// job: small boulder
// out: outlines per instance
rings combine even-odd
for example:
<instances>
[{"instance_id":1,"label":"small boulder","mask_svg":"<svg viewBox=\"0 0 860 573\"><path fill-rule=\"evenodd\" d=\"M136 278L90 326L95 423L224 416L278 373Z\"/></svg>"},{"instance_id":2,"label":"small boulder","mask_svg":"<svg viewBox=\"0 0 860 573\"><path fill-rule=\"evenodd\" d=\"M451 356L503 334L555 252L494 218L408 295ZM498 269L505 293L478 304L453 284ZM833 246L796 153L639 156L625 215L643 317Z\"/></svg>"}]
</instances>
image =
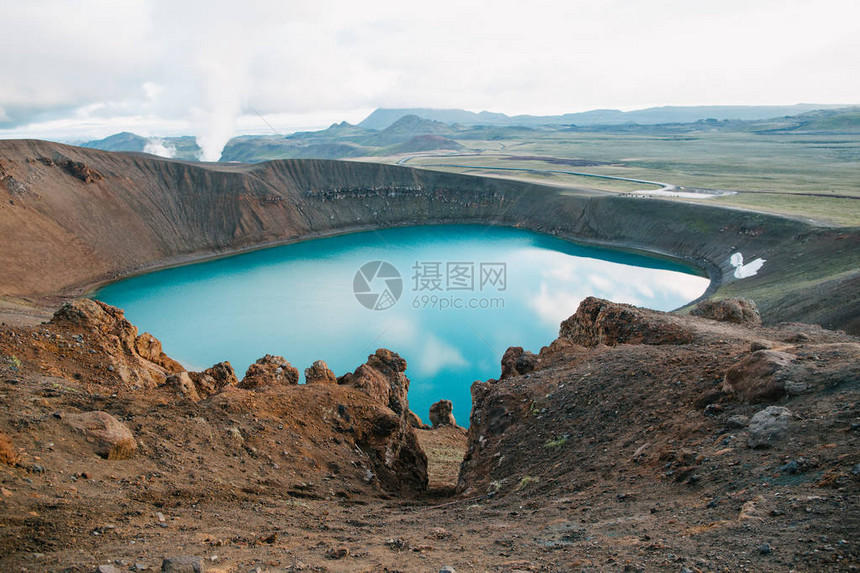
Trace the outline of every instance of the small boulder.
<instances>
[{"instance_id":1,"label":"small boulder","mask_svg":"<svg viewBox=\"0 0 860 573\"><path fill-rule=\"evenodd\" d=\"M101 410L77 414L67 414L64 419L71 427L83 434L88 441L95 444L95 450L96 454L109 460L119 460L131 458L136 450L137 445L132 433L127 427L112 416Z\"/></svg>"},{"instance_id":2,"label":"small boulder","mask_svg":"<svg viewBox=\"0 0 860 573\"><path fill-rule=\"evenodd\" d=\"M4 432L0 431L0 463L11 465L15 465L18 461L19 457L17 452L14 447L12 440Z\"/></svg>"},{"instance_id":3,"label":"small boulder","mask_svg":"<svg viewBox=\"0 0 860 573\"><path fill-rule=\"evenodd\" d=\"M536 370L538 363L538 356L533 353L528 351L524 351L522 347L509 347L504 354L501 361L501 374L500 379L504 379L528 373Z\"/></svg>"},{"instance_id":4,"label":"small boulder","mask_svg":"<svg viewBox=\"0 0 860 573\"><path fill-rule=\"evenodd\" d=\"M337 385L337 378L325 362L321 360L316 360L313 365L305 370L305 378L307 384L315 384L315 383Z\"/></svg>"},{"instance_id":5,"label":"small boulder","mask_svg":"<svg viewBox=\"0 0 860 573\"><path fill-rule=\"evenodd\" d=\"M693 315L719 321L740 324L758 325L762 324L762 319L755 303L751 300L735 298L715 300L706 300L699 303L689 312Z\"/></svg>"},{"instance_id":6,"label":"small boulder","mask_svg":"<svg viewBox=\"0 0 860 573\"><path fill-rule=\"evenodd\" d=\"M793 414L788 408L777 406L770 406L755 414L750 421L749 426L749 436L748 443L751 448L764 448L771 447L777 442L781 440L787 435L790 423L793 418Z\"/></svg>"},{"instance_id":7,"label":"small boulder","mask_svg":"<svg viewBox=\"0 0 860 573\"><path fill-rule=\"evenodd\" d=\"M773 350L759 350L751 354L732 366L726 371L724 379L724 390L728 392L735 392L744 400L751 403L757 403L777 400L786 394L786 384L791 374L790 365L795 361L795 356L787 353Z\"/></svg>"},{"instance_id":8,"label":"small boulder","mask_svg":"<svg viewBox=\"0 0 860 573\"><path fill-rule=\"evenodd\" d=\"M414 428L420 429L424 428L423 422L417 414L410 409L407 413L407 423Z\"/></svg>"},{"instance_id":9,"label":"small boulder","mask_svg":"<svg viewBox=\"0 0 860 573\"><path fill-rule=\"evenodd\" d=\"M239 388L248 389L256 389L266 387L275 386L298 385L299 375L298 369L295 368L282 357L267 354L262 358L258 359L254 364L250 365L243 379L238 385Z\"/></svg>"},{"instance_id":10,"label":"small boulder","mask_svg":"<svg viewBox=\"0 0 860 573\"><path fill-rule=\"evenodd\" d=\"M196 387L189 373L184 371L179 373L168 376L166 382L167 385L172 388L178 393L188 399L196 403L201 399L196 389Z\"/></svg>"},{"instance_id":11,"label":"small boulder","mask_svg":"<svg viewBox=\"0 0 860 573\"><path fill-rule=\"evenodd\" d=\"M432 405L429 410L429 418L433 428L436 428L442 425L456 426L456 422L452 412L453 410L453 403L449 400L440 400Z\"/></svg>"},{"instance_id":12,"label":"small boulder","mask_svg":"<svg viewBox=\"0 0 860 573\"><path fill-rule=\"evenodd\" d=\"M205 398L220 392L229 387L234 387L238 385L238 381L233 368L229 361L225 361L216 364L202 372L189 372L189 376L194 383L197 393L201 398Z\"/></svg>"},{"instance_id":13,"label":"small boulder","mask_svg":"<svg viewBox=\"0 0 860 573\"><path fill-rule=\"evenodd\" d=\"M162 573L201 573L205 571L204 560L194 556L178 556L176 557L170 557L163 560L161 568Z\"/></svg>"}]
</instances>

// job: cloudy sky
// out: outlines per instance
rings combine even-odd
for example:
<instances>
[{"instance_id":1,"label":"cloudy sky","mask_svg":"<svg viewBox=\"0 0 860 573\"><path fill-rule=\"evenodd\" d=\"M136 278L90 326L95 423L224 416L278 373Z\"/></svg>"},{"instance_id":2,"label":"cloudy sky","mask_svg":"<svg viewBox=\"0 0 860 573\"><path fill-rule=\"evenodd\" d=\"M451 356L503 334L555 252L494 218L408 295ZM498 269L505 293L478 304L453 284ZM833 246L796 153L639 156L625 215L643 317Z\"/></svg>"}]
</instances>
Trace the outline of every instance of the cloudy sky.
<instances>
[{"instance_id":1,"label":"cloudy sky","mask_svg":"<svg viewBox=\"0 0 860 573\"><path fill-rule=\"evenodd\" d=\"M231 1L131 0L24 1L2 0L3 32L0 36L3 67L0 85L0 137L39 137L68 140L102 137L125 129L145 135L196 134L205 148L216 150L234 133L271 133L263 118L280 132L322 127L339 120L359 121L376 107L446 107L509 113L551 114L601 108L633 109L661 105L735 104L860 103L860 10L855 0L699 0L598 1L568 0L411 1L407 0L256 0L251 3Z\"/></svg>"}]
</instances>

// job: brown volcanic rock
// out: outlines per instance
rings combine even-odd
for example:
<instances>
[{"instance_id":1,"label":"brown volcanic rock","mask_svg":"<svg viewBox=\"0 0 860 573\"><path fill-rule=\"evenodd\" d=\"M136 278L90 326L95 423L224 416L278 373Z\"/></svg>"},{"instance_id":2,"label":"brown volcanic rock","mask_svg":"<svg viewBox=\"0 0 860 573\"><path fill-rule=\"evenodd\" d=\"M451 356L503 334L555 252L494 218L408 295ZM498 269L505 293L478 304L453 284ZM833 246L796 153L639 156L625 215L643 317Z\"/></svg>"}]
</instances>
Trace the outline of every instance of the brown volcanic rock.
<instances>
[{"instance_id":1,"label":"brown volcanic rock","mask_svg":"<svg viewBox=\"0 0 860 573\"><path fill-rule=\"evenodd\" d=\"M457 426L453 411L453 403L449 400L441 400L431 405L429 412L429 418L433 428L436 428L443 425L452 426Z\"/></svg>"},{"instance_id":2,"label":"brown volcanic rock","mask_svg":"<svg viewBox=\"0 0 860 573\"><path fill-rule=\"evenodd\" d=\"M216 364L202 372L189 372L189 377L193 381L196 391L200 397L205 398L222 391L226 388L231 387L235 387L239 383L234 370L229 361L225 361Z\"/></svg>"},{"instance_id":3,"label":"brown volcanic rock","mask_svg":"<svg viewBox=\"0 0 860 573\"><path fill-rule=\"evenodd\" d=\"M114 417L102 411L92 411L78 414L67 414L64 419L70 426L84 435L87 440L95 445L95 452L100 456L109 460L119 460L132 458L137 448L137 444L131 431Z\"/></svg>"},{"instance_id":4,"label":"brown volcanic rock","mask_svg":"<svg viewBox=\"0 0 860 573\"><path fill-rule=\"evenodd\" d=\"M15 465L19 458L19 456L10 437L4 432L0 431L0 463L11 465Z\"/></svg>"},{"instance_id":5,"label":"brown volcanic rock","mask_svg":"<svg viewBox=\"0 0 860 573\"><path fill-rule=\"evenodd\" d=\"M181 372L167 376L166 385L174 389L179 394L195 403L200 401L200 397L195 384L188 372Z\"/></svg>"},{"instance_id":6,"label":"brown volcanic rock","mask_svg":"<svg viewBox=\"0 0 860 573\"><path fill-rule=\"evenodd\" d=\"M174 373L184 371L184 369L179 363L172 359L163 352L162 346L160 341L150 334L145 332L136 338L135 345L137 352L141 357L161 366L169 372Z\"/></svg>"},{"instance_id":7,"label":"brown volcanic rock","mask_svg":"<svg viewBox=\"0 0 860 573\"><path fill-rule=\"evenodd\" d=\"M538 367L539 357L533 353L528 351L524 351L522 347L511 347L506 350L501 360L501 375L500 379L505 379L514 376L525 374L533 371Z\"/></svg>"},{"instance_id":8,"label":"brown volcanic rock","mask_svg":"<svg viewBox=\"0 0 860 573\"><path fill-rule=\"evenodd\" d=\"M105 179L102 174L83 163L78 161L67 160L62 162L62 166L65 171L85 183L91 183Z\"/></svg>"},{"instance_id":9,"label":"brown volcanic rock","mask_svg":"<svg viewBox=\"0 0 860 573\"><path fill-rule=\"evenodd\" d=\"M740 324L760 325L762 322L760 314L754 301L745 299L731 298L732 299L707 300L699 302L689 313L692 315L724 322L728 322Z\"/></svg>"},{"instance_id":10,"label":"brown volcanic rock","mask_svg":"<svg viewBox=\"0 0 860 573\"><path fill-rule=\"evenodd\" d=\"M382 486L389 490L420 491L426 489L428 480L426 455L420 445L410 420L407 394L410 380L405 376L406 360L388 349L378 349L367 361L352 373L347 374L338 379L338 385L357 389L371 398L379 406L370 429L356 428L356 442L369 453L374 465L374 471Z\"/></svg>"},{"instance_id":11,"label":"brown volcanic rock","mask_svg":"<svg viewBox=\"0 0 860 573\"><path fill-rule=\"evenodd\" d=\"M269 386L298 385L299 371L282 357L268 354L249 366L243 379L237 386L243 389L256 389Z\"/></svg>"},{"instance_id":12,"label":"brown volcanic rock","mask_svg":"<svg viewBox=\"0 0 860 573\"><path fill-rule=\"evenodd\" d=\"M311 367L305 369L305 377L306 383L311 384L317 383L326 384L337 384L337 378L325 362L321 360L316 360Z\"/></svg>"},{"instance_id":13,"label":"brown volcanic rock","mask_svg":"<svg viewBox=\"0 0 860 573\"><path fill-rule=\"evenodd\" d=\"M118 376L122 382L133 386L154 387L165 382L167 375L184 371L181 365L162 352L160 341L148 333L138 336L137 328L124 317L124 312L120 309L95 300L80 298L64 303L51 319L49 324L74 329L109 358L110 362L108 371Z\"/></svg>"},{"instance_id":14,"label":"brown volcanic rock","mask_svg":"<svg viewBox=\"0 0 860 573\"><path fill-rule=\"evenodd\" d=\"M382 348L377 350L375 354L369 356L366 364L360 366L355 372L346 374L338 379L338 384L346 385L359 389L386 406L397 414L405 416L408 411L408 403L407 396L409 381L404 373L406 369L406 361L397 354L389 350Z\"/></svg>"},{"instance_id":15,"label":"brown volcanic rock","mask_svg":"<svg viewBox=\"0 0 860 573\"><path fill-rule=\"evenodd\" d=\"M575 314L561 323L559 338L567 339L576 344L587 347L592 347L601 344L612 346L619 344L647 344L651 345L674 344L686 344L692 342L693 338L692 332L687 329L676 319L665 314L638 308L631 305L616 303L588 296L579 306Z\"/></svg>"},{"instance_id":16,"label":"brown volcanic rock","mask_svg":"<svg viewBox=\"0 0 860 573\"><path fill-rule=\"evenodd\" d=\"M791 375L790 367L796 357L785 352L770 350L760 350L751 354L729 368L726 372L724 382L724 390L731 392L735 392L745 401L754 403L761 402L774 401L786 395L786 381Z\"/></svg>"}]
</instances>

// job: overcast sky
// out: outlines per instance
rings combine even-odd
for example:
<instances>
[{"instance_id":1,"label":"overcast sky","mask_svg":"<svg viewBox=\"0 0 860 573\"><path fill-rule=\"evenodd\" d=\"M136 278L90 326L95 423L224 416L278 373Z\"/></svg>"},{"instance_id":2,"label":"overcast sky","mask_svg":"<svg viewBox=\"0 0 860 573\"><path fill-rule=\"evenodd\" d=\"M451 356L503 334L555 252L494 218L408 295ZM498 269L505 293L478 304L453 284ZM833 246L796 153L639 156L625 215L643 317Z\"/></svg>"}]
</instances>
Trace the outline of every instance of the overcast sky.
<instances>
[{"instance_id":1,"label":"overcast sky","mask_svg":"<svg viewBox=\"0 0 860 573\"><path fill-rule=\"evenodd\" d=\"M205 148L218 149L234 133L271 133L261 115L280 132L322 127L341 119L356 123L376 107L432 107L511 113L550 114L601 108L635 109L660 105L837 103L860 103L860 8L855 0L737 0L559 1L257 0L251 2L156 0L79 0L75 1L1 0L3 27L0 42L3 66L0 84L0 137L94 138L125 130L147 135L198 135Z\"/></svg>"}]
</instances>

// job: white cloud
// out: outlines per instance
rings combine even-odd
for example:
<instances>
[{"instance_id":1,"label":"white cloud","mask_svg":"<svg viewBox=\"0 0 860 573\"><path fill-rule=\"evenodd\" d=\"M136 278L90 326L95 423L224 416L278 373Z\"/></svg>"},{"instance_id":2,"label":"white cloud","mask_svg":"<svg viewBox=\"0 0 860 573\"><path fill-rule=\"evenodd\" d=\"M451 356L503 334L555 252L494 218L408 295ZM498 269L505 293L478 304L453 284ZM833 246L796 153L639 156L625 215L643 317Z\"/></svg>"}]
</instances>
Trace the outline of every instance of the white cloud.
<instances>
[{"instance_id":1,"label":"white cloud","mask_svg":"<svg viewBox=\"0 0 860 573\"><path fill-rule=\"evenodd\" d=\"M181 124L198 136L210 160L233 133L257 125L259 133L269 131L256 114L261 113L281 132L353 118L377 106L459 107L516 113L557 113L602 107L633 108L667 104L768 103L857 103L860 76L844 71L860 68L860 46L855 27L859 8L848 0L822 0L812 9L800 0L776 1L707 0L695 3L670 0L649 3L538 0L534 2L439 0L434 2L263 0L247 5L227 1L85 0L71 4L39 0L4 5L4 32L0 37L0 53L4 53L4 80L0 85L0 126L19 130L0 132L0 137L42 132L53 122L78 120L78 134L109 126L147 124L150 134L167 135L161 129Z\"/></svg>"},{"instance_id":2,"label":"white cloud","mask_svg":"<svg viewBox=\"0 0 860 573\"><path fill-rule=\"evenodd\" d=\"M418 349L410 349L410 356L415 356L410 361L410 370L421 376L432 377L444 369L458 369L470 365L458 349L434 336L427 333L423 338Z\"/></svg>"}]
</instances>

